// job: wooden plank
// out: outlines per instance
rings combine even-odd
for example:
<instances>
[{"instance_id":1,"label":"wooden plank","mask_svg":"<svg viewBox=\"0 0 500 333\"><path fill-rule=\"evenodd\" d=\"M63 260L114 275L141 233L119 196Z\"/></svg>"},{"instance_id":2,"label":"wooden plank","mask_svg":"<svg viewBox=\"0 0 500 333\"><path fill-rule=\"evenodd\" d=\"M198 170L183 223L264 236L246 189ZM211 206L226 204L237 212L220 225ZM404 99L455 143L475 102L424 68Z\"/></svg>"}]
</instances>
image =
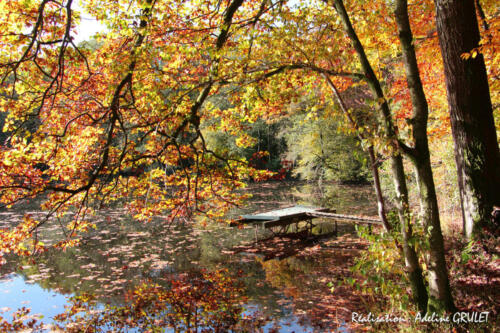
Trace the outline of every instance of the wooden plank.
<instances>
[{"instance_id":1,"label":"wooden plank","mask_svg":"<svg viewBox=\"0 0 500 333\"><path fill-rule=\"evenodd\" d=\"M358 216L347 215L331 213L323 212L314 212L310 213L306 213L311 217L315 217L330 218L338 219L355 221L359 223L376 224L378 224L382 225L382 223L379 219L362 217Z\"/></svg>"}]
</instances>

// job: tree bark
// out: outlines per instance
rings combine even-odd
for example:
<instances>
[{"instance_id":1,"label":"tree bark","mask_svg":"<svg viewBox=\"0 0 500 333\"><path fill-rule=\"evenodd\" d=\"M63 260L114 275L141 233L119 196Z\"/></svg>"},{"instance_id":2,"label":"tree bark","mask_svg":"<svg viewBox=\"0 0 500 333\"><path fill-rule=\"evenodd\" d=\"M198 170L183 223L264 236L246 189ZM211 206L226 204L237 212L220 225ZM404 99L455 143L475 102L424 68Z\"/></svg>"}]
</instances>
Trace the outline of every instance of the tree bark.
<instances>
[{"instance_id":1,"label":"tree bark","mask_svg":"<svg viewBox=\"0 0 500 333\"><path fill-rule=\"evenodd\" d=\"M403 238L403 251L406 267L412 290L414 300L418 307L420 312L425 313L427 308L428 296L417 255L414 247L411 243L412 233L410 221L410 214L408 200L408 193L405 174L402 159L397 142L396 130L393 123L389 107L382 90L380 83L375 74L367 57L363 47L353 27L342 0L334 0L333 4L342 21L344 28L354 47L367 81L374 96L380 101L380 111L382 115L382 125L389 139L394 144L394 151L391 156L391 166L394 184L397 197L397 204Z\"/></svg>"},{"instance_id":2,"label":"tree bark","mask_svg":"<svg viewBox=\"0 0 500 333\"><path fill-rule=\"evenodd\" d=\"M425 283L422 269L419 262L417 253L412 243L413 233L412 235L411 219L408 198L408 192L401 153L391 158L391 167L393 175L393 180L398 198L398 212L403 240L403 253L405 260L405 264L412 291L413 298L418 307L419 311L423 314L427 312L428 302L429 297Z\"/></svg>"},{"instance_id":3,"label":"tree bark","mask_svg":"<svg viewBox=\"0 0 500 333\"><path fill-rule=\"evenodd\" d=\"M387 218L386 214L385 201L383 197L381 185L380 180L378 163L376 157L373 145L370 145L367 150L369 155L371 168L374 181L374 187L377 199L378 209L378 215L386 229L389 233L392 229L392 228Z\"/></svg>"},{"instance_id":4,"label":"tree bark","mask_svg":"<svg viewBox=\"0 0 500 333\"><path fill-rule=\"evenodd\" d=\"M446 310L447 311L455 311L454 305L449 282L444 251L444 244L441 230L439 212L430 159L427 134L428 106L420 77L415 50L413 44L413 37L409 20L407 6L407 0L396 0L395 5L395 16L398 29L399 39L401 43L407 83L411 98L413 110L413 115L411 120L414 148L406 151L416 168L422 217L424 221L429 241L428 267L429 273L429 300L428 307L431 312Z\"/></svg>"},{"instance_id":5,"label":"tree bark","mask_svg":"<svg viewBox=\"0 0 500 333\"><path fill-rule=\"evenodd\" d=\"M480 37L474 0L435 0L437 28L443 61L452 131L455 145L455 154L458 176L460 196L464 216L463 227L465 237L469 240L478 236L480 228L490 220L490 214L494 205L500 205L500 156L484 59L481 54L462 60L461 55L478 47Z\"/></svg>"}]
</instances>

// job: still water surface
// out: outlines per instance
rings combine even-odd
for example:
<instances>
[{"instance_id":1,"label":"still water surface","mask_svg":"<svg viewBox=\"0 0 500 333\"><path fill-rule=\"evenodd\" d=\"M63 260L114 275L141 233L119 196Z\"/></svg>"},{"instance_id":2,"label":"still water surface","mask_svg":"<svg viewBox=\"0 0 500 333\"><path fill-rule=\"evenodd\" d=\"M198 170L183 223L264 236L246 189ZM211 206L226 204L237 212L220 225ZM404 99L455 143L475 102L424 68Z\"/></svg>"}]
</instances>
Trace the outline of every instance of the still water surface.
<instances>
[{"instance_id":1,"label":"still water surface","mask_svg":"<svg viewBox=\"0 0 500 333\"><path fill-rule=\"evenodd\" d=\"M168 278L174 279L184 273L203 270L212 271L223 268L231 272L242 272L240 279L247 297L244 314L262 318L264 331L295 332L311 332L318 329L305 315L297 319L299 314L306 314L311 302L295 302L293 293L283 291L284 286L298 289L315 288L314 270L322 266L322 262L309 262L303 258L290 256L286 258L287 266L304 273L310 281L299 280L293 273L272 271L284 266L282 261L269 261L250 251L233 251L237 247L254 240L256 235L255 228L238 229L219 224L204 226L197 223L167 226L158 221L146 224L139 223L119 209L103 211L97 220L98 230L86 235L81 245L64 251L51 251L40 257L35 266L25 259L9 258L8 263L0 269L0 313L5 318L9 318L14 310L24 306L31 308L33 314L42 314L44 323L51 323L53 316L63 312L69 297L84 292L96 294L99 302L117 305L124 303L124 293L145 280L161 283ZM251 185L248 189L254 196L246 207L232 210L232 215L267 211L296 204L319 206L337 209L339 213L363 215L376 215L376 206L370 186L350 186L327 184L320 187L302 182L270 182ZM0 227L6 226L21 215L22 211L0 212ZM48 240L62 236L59 226L55 225L44 232ZM331 222L319 221L321 225L314 229L316 233L331 229ZM258 237L263 239L269 235L259 230ZM352 226L344 226L343 232L352 232Z\"/></svg>"}]
</instances>

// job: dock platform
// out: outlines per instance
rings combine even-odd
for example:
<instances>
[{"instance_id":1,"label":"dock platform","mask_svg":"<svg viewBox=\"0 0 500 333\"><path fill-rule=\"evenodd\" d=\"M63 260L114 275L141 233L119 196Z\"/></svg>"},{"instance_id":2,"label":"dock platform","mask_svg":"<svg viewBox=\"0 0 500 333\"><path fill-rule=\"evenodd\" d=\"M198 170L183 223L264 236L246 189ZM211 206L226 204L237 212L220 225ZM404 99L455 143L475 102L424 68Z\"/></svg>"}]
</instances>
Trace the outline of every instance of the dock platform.
<instances>
[{"instance_id":1,"label":"dock platform","mask_svg":"<svg viewBox=\"0 0 500 333\"><path fill-rule=\"evenodd\" d=\"M270 229L274 234L277 228L281 229L276 233L286 233L290 225L296 224L296 230L298 230L299 222L306 222L306 229L310 232L314 226L312 220L316 218L327 218L336 220L345 220L353 223L382 225L381 221L378 219L347 215L337 214L335 210L327 208L297 205L257 214L243 215L238 221L239 224L251 224L261 228Z\"/></svg>"}]
</instances>

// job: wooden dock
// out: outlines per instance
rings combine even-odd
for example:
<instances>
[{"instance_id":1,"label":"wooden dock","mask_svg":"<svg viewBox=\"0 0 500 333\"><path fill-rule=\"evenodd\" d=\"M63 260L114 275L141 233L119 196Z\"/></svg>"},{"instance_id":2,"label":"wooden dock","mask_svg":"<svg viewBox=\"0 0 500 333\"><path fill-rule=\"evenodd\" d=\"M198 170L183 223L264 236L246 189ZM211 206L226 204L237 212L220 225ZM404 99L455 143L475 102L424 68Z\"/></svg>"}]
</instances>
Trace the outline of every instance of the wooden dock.
<instances>
[{"instance_id":1,"label":"wooden dock","mask_svg":"<svg viewBox=\"0 0 500 333\"><path fill-rule=\"evenodd\" d=\"M310 232L314 226L312 220L316 218L323 218L346 221L358 224L382 225L381 221L377 219L358 216L338 214L333 210L326 208L296 205L289 207L262 213L249 215L242 215L238 223L245 224L251 224L261 228L270 229L274 232L277 228L281 229L277 233L287 233L289 225L296 224L297 231L300 222L306 222L306 230L307 228Z\"/></svg>"},{"instance_id":2,"label":"wooden dock","mask_svg":"<svg viewBox=\"0 0 500 333\"><path fill-rule=\"evenodd\" d=\"M359 216L348 215L331 213L329 212L311 212L313 213L308 213L309 216L314 217L329 218L333 219L342 220L354 221L355 223L364 224L378 224L382 226L382 221L381 223L380 219L375 218L371 218Z\"/></svg>"}]
</instances>

